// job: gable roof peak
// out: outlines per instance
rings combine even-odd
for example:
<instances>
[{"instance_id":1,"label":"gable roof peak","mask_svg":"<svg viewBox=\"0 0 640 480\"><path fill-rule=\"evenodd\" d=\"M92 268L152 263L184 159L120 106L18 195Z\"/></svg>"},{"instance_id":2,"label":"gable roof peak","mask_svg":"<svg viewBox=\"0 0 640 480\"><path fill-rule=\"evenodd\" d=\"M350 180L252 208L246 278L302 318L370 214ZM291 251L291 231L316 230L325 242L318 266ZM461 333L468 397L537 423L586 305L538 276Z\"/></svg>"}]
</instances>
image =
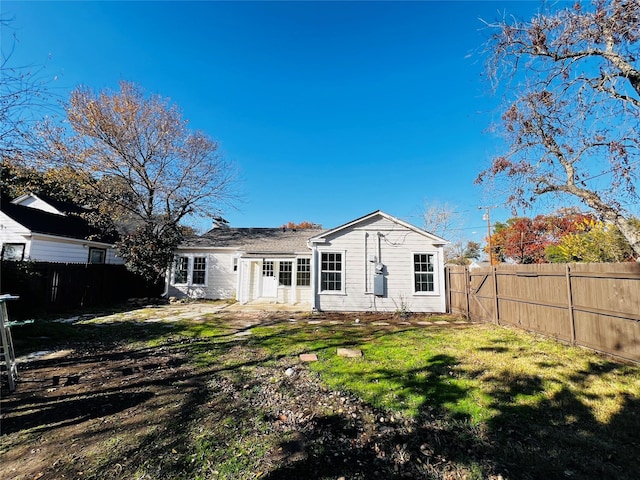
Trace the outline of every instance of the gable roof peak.
<instances>
[{"instance_id":1,"label":"gable roof peak","mask_svg":"<svg viewBox=\"0 0 640 480\"><path fill-rule=\"evenodd\" d=\"M444 245L450 242L442 238L416 226L391 215L381 210L377 210L332 229L325 231L309 240L309 244L324 242L328 237L341 231L352 227L355 225L368 221L375 217L381 217L426 237L432 240L435 244Z\"/></svg>"}]
</instances>

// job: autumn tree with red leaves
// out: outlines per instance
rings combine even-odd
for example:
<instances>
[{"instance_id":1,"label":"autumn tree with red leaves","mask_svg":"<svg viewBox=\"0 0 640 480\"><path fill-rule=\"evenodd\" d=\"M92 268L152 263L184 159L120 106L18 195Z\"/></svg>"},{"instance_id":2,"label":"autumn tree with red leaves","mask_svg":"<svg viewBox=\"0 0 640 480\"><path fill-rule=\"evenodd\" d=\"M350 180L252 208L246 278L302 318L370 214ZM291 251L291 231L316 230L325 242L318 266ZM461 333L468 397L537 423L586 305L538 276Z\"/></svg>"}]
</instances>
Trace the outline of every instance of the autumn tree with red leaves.
<instances>
[{"instance_id":1,"label":"autumn tree with red leaves","mask_svg":"<svg viewBox=\"0 0 640 480\"><path fill-rule=\"evenodd\" d=\"M502 262L508 260L521 264L544 263L548 261L545 256L546 250L549 246L557 245L566 235L576 232L585 221L594 221L593 215L584 214L572 209L568 209L549 215L539 215L532 219L527 217L515 217L510 219L505 223L497 223L491 238L491 242L495 257Z\"/></svg>"},{"instance_id":2,"label":"autumn tree with red leaves","mask_svg":"<svg viewBox=\"0 0 640 480\"><path fill-rule=\"evenodd\" d=\"M505 136L509 150L493 159L491 165L478 175L476 182L490 185L494 192L502 186L508 201L514 208L530 206L542 197L557 196L564 202L568 198L576 199L593 210L601 220L615 225L628 241L637 257L640 253L640 233L627 208L638 203L636 185L640 154L640 73L637 65L640 54L640 3L636 0L594 0L589 2L578 1L568 7L563 3L555 3L529 21L520 21L510 18L487 24L493 33L487 45L487 72L496 87L504 87L504 113L496 129Z\"/></svg>"}]
</instances>

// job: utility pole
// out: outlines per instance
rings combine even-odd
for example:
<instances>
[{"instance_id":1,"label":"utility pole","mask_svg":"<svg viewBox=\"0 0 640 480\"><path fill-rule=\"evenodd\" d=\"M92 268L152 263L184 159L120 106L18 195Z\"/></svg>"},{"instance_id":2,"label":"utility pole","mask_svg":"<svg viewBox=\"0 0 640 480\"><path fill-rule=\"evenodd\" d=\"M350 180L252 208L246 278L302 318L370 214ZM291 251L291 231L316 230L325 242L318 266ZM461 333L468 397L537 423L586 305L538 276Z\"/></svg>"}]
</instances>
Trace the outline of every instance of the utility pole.
<instances>
[{"instance_id":1,"label":"utility pole","mask_svg":"<svg viewBox=\"0 0 640 480\"><path fill-rule=\"evenodd\" d=\"M490 209L497 208L497 204L493 206L481 206L477 208L481 210L484 209L485 211L482 218L483 220L487 221L487 231L488 235L487 239L488 243L488 249L490 265L494 266L494 261L492 251L491 230Z\"/></svg>"}]
</instances>

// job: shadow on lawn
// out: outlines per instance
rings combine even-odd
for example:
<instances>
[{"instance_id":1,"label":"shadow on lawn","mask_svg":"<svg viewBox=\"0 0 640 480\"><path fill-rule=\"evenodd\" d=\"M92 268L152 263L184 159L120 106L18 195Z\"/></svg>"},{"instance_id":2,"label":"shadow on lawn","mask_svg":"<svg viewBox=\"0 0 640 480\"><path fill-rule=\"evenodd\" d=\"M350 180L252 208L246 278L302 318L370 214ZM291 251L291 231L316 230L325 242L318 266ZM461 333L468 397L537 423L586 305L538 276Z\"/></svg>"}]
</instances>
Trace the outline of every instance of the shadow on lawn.
<instances>
[{"instance_id":1,"label":"shadow on lawn","mask_svg":"<svg viewBox=\"0 0 640 480\"><path fill-rule=\"evenodd\" d=\"M543 378L526 375L499 375L483 380L492 396L489 420L480 428L463 415L452 413L449 406L469 398L469 390L451 382L452 374L471 378L478 373L457 370L458 360L450 355L434 355L425 359L424 367L410 371L390 369L375 371L372 377L391 379L400 393L409 392L425 397L416 420L408 426L378 422L364 430L363 420L342 414L317 415L308 429L282 441L273 469L260 477L269 479L324 478L398 479L403 478L497 478L530 480L544 478L599 479L603 478L638 479L637 455L640 424L640 399L627 396L621 409L605 424L598 422L578 392L595 378L624 367L608 361L574 372L555 392L545 395ZM206 338L169 337L160 347L142 347L124 352L110 351L108 345L135 340L150 340L165 337L171 329L155 327L123 329L118 324L102 327L77 326L90 334L91 341L103 340L102 347L92 354L33 363L39 368L116 364L113 373L121 378L135 377L135 381L122 385L113 383L86 394L57 395L56 399L31 398L27 409L16 400L3 398L6 417L3 421L3 435L30 429L38 433L116 414L131 408L173 409L174 414L168 419L159 415L138 427L146 433L112 457L105 455L92 472L84 470L84 478L119 478L122 459L153 478L214 478L213 469L231 451L238 431L253 435L252 422L266 414L258 408L250 407L230 395L229 381L237 384L232 388L250 390L256 381L247 368L303 352L304 339L314 340L318 350L354 345L390 334L388 329L359 326L348 327L343 335L318 338L321 327L314 331L307 325L295 325L254 338L241 336L254 326L221 331ZM229 364L215 364L199 370L181 368L188 357L205 354L219 358L240 340L247 348L247 356ZM193 426L201 425L206 410L216 413L210 422L234 420L233 428L210 424L209 434L193 438ZM250 350L276 345L288 337L296 347L272 355L252 356ZM527 404L517 401L520 396L542 395L545 399ZM509 354L508 344L490 348L496 355ZM70 466L55 473L76 473L82 466ZM108 425L103 428L117 436L117 427ZM378 417L389 414L367 406ZM218 376L223 372L232 373L230 380ZM246 472L228 478L249 478ZM211 471L202 472L203 465L211 465ZM161 375L151 375L156 369L164 369ZM271 325L286 322L276 319ZM189 447L191 455L182 455Z\"/></svg>"},{"instance_id":2,"label":"shadow on lawn","mask_svg":"<svg viewBox=\"0 0 640 480\"><path fill-rule=\"evenodd\" d=\"M591 363L586 369L574 372L555 393L545 393L542 378L528 375L500 375L484 380L494 400L488 406L494 413L482 427L475 425L463 416L452 414L448 406L466 398L467 390L450 384L448 375L458 364L454 357L437 355L427 359L426 368L413 371L377 371L374 376L383 376L401 384L401 388L424 396L426 400L420 408L416 428L410 432L399 427L391 432L378 431L373 437L362 441L348 418L333 415L317 418L316 427L305 438L306 457L281 466L265 477L271 480L308 477L325 478L499 478L531 480L546 478L600 479L604 478L633 479L640 478L640 468L637 464L639 441L636 433L640 430L640 399L626 395L621 409L605 423L598 421L586 403L590 400L580 393L595 378L626 366L613 362ZM350 441L337 444L322 444L328 428L336 437L351 431ZM529 403L516 401L521 396L534 396L538 394L544 399ZM509 347L493 349L498 354L507 352Z\"/></svg>"}]
</instances>

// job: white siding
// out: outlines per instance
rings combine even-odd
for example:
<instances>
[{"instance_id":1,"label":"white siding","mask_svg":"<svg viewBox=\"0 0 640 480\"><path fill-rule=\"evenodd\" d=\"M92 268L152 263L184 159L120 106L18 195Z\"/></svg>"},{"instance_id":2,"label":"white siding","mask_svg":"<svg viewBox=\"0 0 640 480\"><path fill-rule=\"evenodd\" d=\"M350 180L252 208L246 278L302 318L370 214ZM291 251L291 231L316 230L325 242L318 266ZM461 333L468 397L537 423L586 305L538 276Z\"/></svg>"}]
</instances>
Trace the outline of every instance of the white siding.
<instances>
[{"instance_id":1,"label":"white siding","mask_svg":"<svg viewBox=\"0 0 640 480\"><path fill-rule=\"evenodd\" d=\"M27 259L29 254L31 240L30 235L30 231L23 226L12 219L2 212L0 212L0 252L2 246L6 243L24 243L25 245L24 257Z\"/></svg>"},{"instance_id":2,"label":"white siding","mask_svg":"<svg viewBox=\"0 0 640 480\"><path fill-rule=\"evenodd\" d=\"M182 256L187 256L189 259L189 269L192 270L194 257L206 257L206 283L204 286L200 285L183 284L175 285L173 282L173 270L170 274L170 281L168 295L180 298L186 297L212 299L220 299L235 298L236 290L237 273L233 269L233 258L236 253L228 252L218 252L190 250L179 250L175 255Z\"/></svg>"},{"instance_id":3,"label":"white siding","mask_svg":"<svg viewBox=\"0 0 640 480\"><path fill-rule=\"evenodd\" d=\"M122 258L116 256L114 249L102 244L82 240L68 239L60 237L45 237L34 234L31 241L31 245L28 259L34 261L58 262L63 263L87 263L89 258L89 248L100 248L106 250L106 254L105 263L114 264L123 264Z\"/></svg>"},{"instance_id":4,"label":"white siding","mask_svg":"<svg viewBox=\"0 0 640 480\"><path fill-rule=\"evenodd\" d=\"M180 298L188 297L193 298L220 299L235 298L242 302L247 302L262 299L262 259L244 259L238 258L239 254L232 251L207 251L192 249L179 249L175 255L189 257L189 270L193 269L193 257L205 257L207 261L207 277L205 286L192 285L189 281L185 284L173 284L173 271L171 271L168 295ZM311 287L291 286L277 286L277 296L267 300L279 303L311 305L313 297ZM273 259L276 276L278 273L278 259ZM238 270L234 271L234 257L238 259ZM292 261L294 270L296 265L295 259L288 259L285 261ZM237 296L236 288L239 288L242 294ZM242 271L241 276L238 280L238 271Z\"/></svg>"},{"instance_id":5,"label":"white siding","mask_svg":"<svg viewBox=\"0 0 640 480\"><path fill-rule=\"evenodd\" d=\"M23 226L16 222L5 214L0 211L0 244L11 243L25 243L24 259L34 261L69 263L87 263L89 251L88 247L103 248L107 249L106 263L115 264L123 264L122 259L115 256L115 251L104 244L78 239L33 234Z\"/></svg>"},{"instance_id":6,"label":"white siding","mask_svg":"<svg viewBox=\"0 0 640 480\"><path fill-rule=\"evenodd\" d=\"M343 253L342 280L344 284L344 293L318 293L316 306L321 310L330 311L394 311L403 308L415 312L444 312L446 307L444 293L444 267L441 247L435 247L429 238L382 217L377 217L366 223L359 223L347 229L341 230L330 237L328 242L317 244L316 272L318 288L320 291L320 261L322 252L332 252ZM413 253L430 253L435 255L436 262L435 275L436 287L433 293L414 294ZM383 263L386 287L384 295L380 296L373 295L373 283L376 261ZM375 262L370 261L370 256L376 256Z\"/></svg>"}]
</instances>

